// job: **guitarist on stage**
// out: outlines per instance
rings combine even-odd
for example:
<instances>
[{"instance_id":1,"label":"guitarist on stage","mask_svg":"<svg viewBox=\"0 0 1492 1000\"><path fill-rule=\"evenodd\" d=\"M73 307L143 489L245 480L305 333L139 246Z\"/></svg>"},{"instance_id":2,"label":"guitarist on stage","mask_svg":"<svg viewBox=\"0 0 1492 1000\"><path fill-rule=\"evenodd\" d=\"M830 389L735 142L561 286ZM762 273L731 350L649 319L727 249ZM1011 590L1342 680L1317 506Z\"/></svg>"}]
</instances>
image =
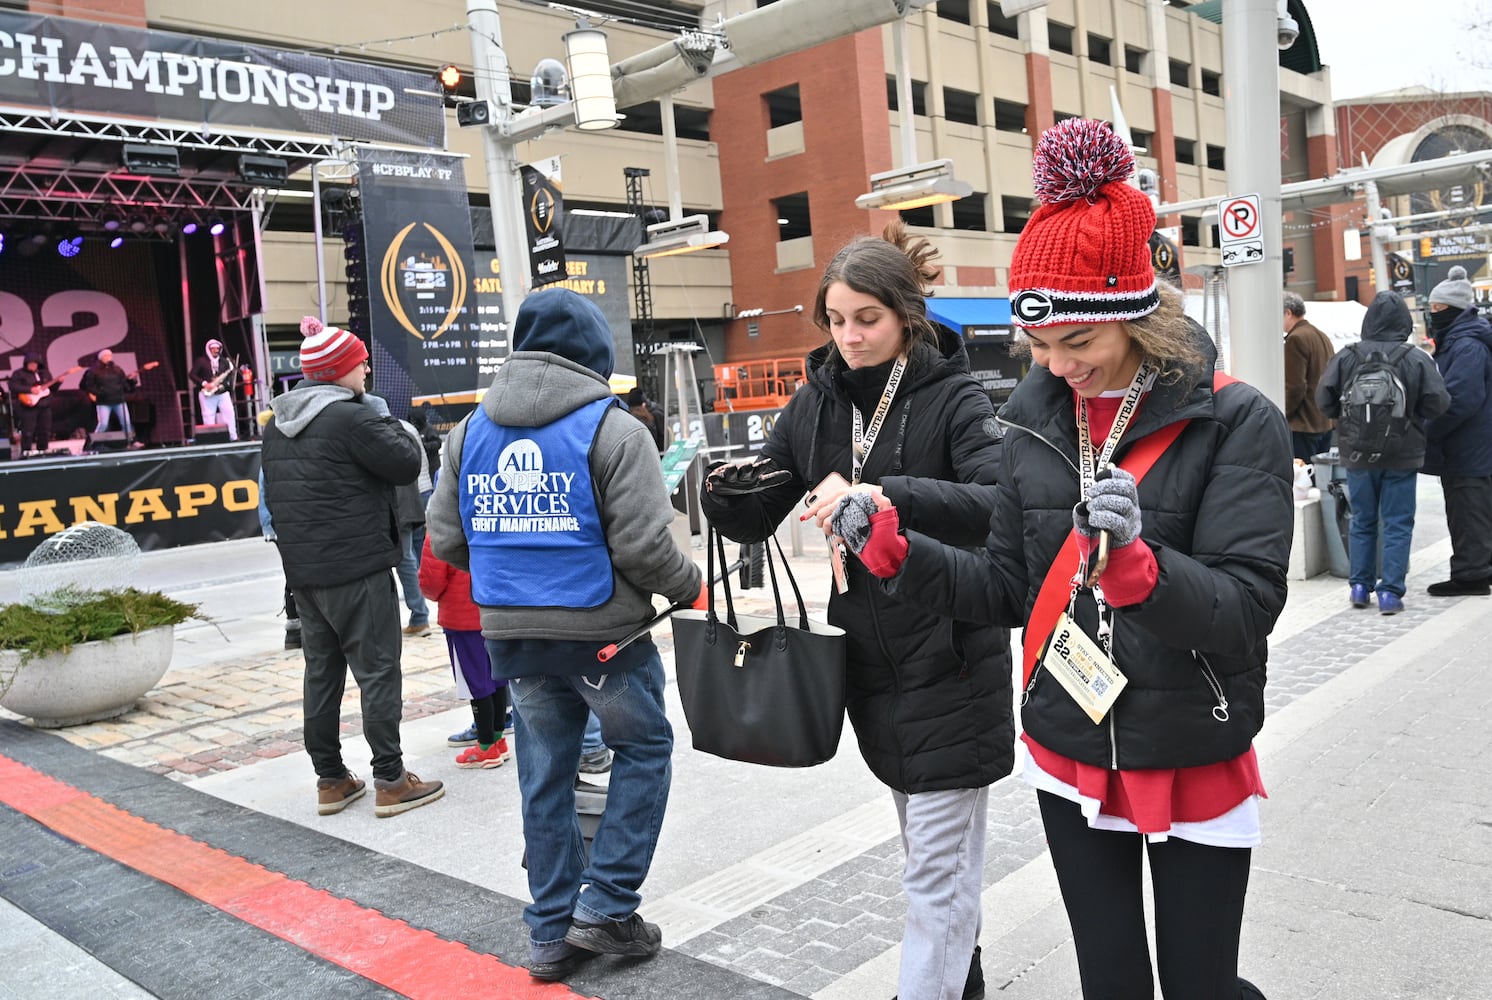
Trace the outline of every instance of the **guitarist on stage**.
<instances>
[{"instance_id":1,"label":"guitarist on stage","mask_svg":"<svg viewBox=\"0 0 1492 1000\"><path fill-rule=\"evenodd\" d=\"M139 387L138 373L127 374L114 362L112 350L104 349L97 354L97 363L84 374L80 387L88 393L95 406L97 417L96 435L109 429L111 418L116 418L128 441L135 439L126 397Z\"/></svg>"},{"instance_id":2,"label":"guitarist on stage","mask_svg":"<svg viewBox=\"0 0 1492 1000\"><path fill-rule=\"evenodd\" d=\"M232 391L237 371L236 363L223 355L223 344L217 339L207 341L205 356L199 358L189 374L189 378L198 388L202 424L226 424L229 441L236 441L238 437Z\"/></svg>"},{"instance_id":3,"label":"guitarist on stage","mask_svg":"<svg viewBox=\"0 0 1492 1000\"><path fill-rule=\"evenodd\" d=\"M51 441L52 416L48 396L53 378L43 362L42 354L32 352L25 355L22 367L12 372L8 381L8 389L13 400L14 418L20 432L20 452L22 456L34 451L45 452Z\"/></svg>"}]
</instances>

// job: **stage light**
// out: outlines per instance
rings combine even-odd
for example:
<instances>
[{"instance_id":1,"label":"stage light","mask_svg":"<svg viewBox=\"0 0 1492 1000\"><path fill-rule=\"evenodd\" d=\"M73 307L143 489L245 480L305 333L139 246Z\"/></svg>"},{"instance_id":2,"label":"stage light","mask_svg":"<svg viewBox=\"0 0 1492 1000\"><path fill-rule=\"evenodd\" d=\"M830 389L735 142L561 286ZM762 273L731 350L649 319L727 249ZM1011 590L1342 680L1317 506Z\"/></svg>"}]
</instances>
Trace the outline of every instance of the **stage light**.
<instances>
[{"instance_id":1,"label":"stage light","mask_svg":"<svg viewBox=\"0 0 1492 1000\"><path fill-rule=\"evenodd\" d=\"M82 236L69 238L65 238L58 241L57 246L57 250L60 256L67 258L75 257L81 252L83 241Z\"/></svg>"},{"instance_id":2,"label":"stage light","mask_svg":"<svg viewBox=\"0 0 1492 1000\"><path fill-rule=\"evenodd\" d=\"M173 147L150 144L125 144L122 149L122 164L128 172L145 175L172 177L180 176L180 161L178 151Z\"/></svg>"},{"instance_id":3,"label":"stage light","mask_svg":"<svg viewBox=\"0 0 1492 1000\"><path fill-rule=\"evenodd\" d=\"M112 232L117 231L121 226L122 222L118 216L111 213L103 217L102 224L105 231Z\"/></svg>"},{"instance_id":4,"label":"stage light","mask_svg":"<svg viewBox=\"0 0 1492 1000\"><path fill-rule=\"evenodd\" d=\"M216 236L221 235L225 229L225 224L221 218L215 218L210 221L209 231L211 235Z\"/></svg>"},{"instance_id":5,"label":"stage light","mask_svg":"<svg viewBox=\"0 0 1492 1000\"><path fill-rule=\"evenodd\" d=\"M120 236L115 236L109 241L109 249L118 249L124 244L124 238Z\"/></svg>"},{"instance_id":6,"label":"stage light","mask_svg":"<svg viewBox=\"0 0 1492 1000\"><path fill-rule=\"evenodd\" d=\"M157 234L164 235L170 231L170 224L164 219L158 219L153 223L153 228Z\"/></svg>"},{"instance_id":7,"label":"stage light","mask_svg":"<svg viewBox=\"0 0 1492 1000\"><path fill-rule=\"evenodd\" d=\"M0 253L3 253L5 248L5 238L3 233L0 233Z\"/></svg>"},{"instance_id":8,"label":"stage light","mask_svg":"<svg viewBox=\"0 0 1492 1000\"><path fill-rule=\"evenodd\" d=\"M244 181L264 187L280 188L288 184L288 161L282 158L241 154L238 163L238 174Z\"/></svg>"},{"instance_id":9,"label":"stage light","mask_svg":"<svg viewBox=\"0 0 1492 1000\"><path fill-rule=\"evenodd\" d=\"M43 232L37 232L30 237L30 242L35 246L40 246L46 242L48 238L47 234Z\"/></svg>"},{"instance_id":10,"label":"stage light","mask_svg":"<svg viewBox=\"0 0 1492 1000\"><path fill-rule=\"evenodd\" d=\"M140 216L135 216L130 219L129 226L130 230L135 233L143 233L148 227L146 220Z\"/></svg>"},{"instance_id":11,"label":"stage light","mask_svg":"<svg viewBox=\"0 0 1492 1000\"><path fill-rule=\"evenodd\" d=\"M189 220L183 224L181 230L183 234L188 235L194 234L198 228L198 222Z\"/></svg>"}]
</instances>

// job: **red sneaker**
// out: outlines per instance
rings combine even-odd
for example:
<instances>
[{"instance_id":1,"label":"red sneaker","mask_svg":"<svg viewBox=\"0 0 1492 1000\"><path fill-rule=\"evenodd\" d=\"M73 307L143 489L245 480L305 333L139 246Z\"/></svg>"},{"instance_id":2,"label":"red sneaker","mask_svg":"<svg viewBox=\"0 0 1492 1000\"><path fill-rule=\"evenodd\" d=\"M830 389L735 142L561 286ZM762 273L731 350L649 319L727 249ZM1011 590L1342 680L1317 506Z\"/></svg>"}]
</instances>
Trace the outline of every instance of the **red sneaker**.
<instances>
[{"instance_id":1,"label":"red sneaker","mask_svg":"<svg viewBox=\"0 0 1492 1000\"><path fill-rule=\"evenodd\" d=\"M501 738L484 751L479 745L470 746L457 756L456 761L457 766L463 768L494 768L499 767L508 760L511 756L506 740Z\"/></svg>"}]
</instances>

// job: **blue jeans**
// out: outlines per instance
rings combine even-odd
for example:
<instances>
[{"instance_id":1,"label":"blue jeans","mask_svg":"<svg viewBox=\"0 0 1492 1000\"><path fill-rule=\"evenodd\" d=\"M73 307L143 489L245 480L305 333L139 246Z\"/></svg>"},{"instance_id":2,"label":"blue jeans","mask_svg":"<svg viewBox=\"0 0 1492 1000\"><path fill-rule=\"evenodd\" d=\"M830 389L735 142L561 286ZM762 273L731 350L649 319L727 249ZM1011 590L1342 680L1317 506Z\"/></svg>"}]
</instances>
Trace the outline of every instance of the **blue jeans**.
<instances>
[{"instance_id":1,"label":"blue jeans","mask_svg":"<svg viewBox=\"0 0 1492 1000\"><path fill-rule=\"evenodd\" d=\"M1416 507L1417 470L1348 470L1346 474L1351 511L1350 538L1350 583L1376 591L1388 591L1400 597L1404 596ZM1378 561L1381 532L1381 567Z\"/></svg>"},{"instance_id":2,"label":"blue jeans","mask_svg":"<svg viewBox=\"0 0 1492 1000\"><path fill-rule=\"evenodd\" d=\"M624 920L638 909L641 886L651 866L670 790L673 732L664 710L664 671L659 655L648 639L647 655L638 668L619 674L523 677L508 681L513 704L519 780L531 902L523 912L530 931L531 959L536 962L559 960L575 951L562 940L574 917L589 922ZM588 711L599 717L607 745L615 752L606 808L593 842L588 863L576 809L574 787Z\"/></svg>"},{"instance_id":3,"label":"blue jeans","mask_svg":"<svg viewBox=\"0 0 1492 1000\"><path fill-rule=\"evenodd\" d=\"M418 579L420 550L416 548L417 530L401 530L399 535L401 547L401 558L396 570L403 596L403 600L410 613L409 625L426 625L429 620L429 609L420 589Z\"/></svg>"},{"instance_id":4,"label":"blue jeans","mask_svg":"<svg viewBox=\"0 0 1492 1000\"><path fill-rule=\"evenodd\" d=\"M605 745L602 739L600 721L593 712L588 716L581 747L582 753L591 753L603 749Z\"/></svg>"},{"instance_id":5,"label":"blue jeans","mask_svg":"<svg viewBox=\"0 0 1492 1000\"><path fill-rule=\"evenodd\" d=\"M133 437L133 430L129 414L127 403L123 402L115 404L108 404L96 403L95 407L97 420L95 434L105 432L109 429L111 417L117 417L120 428L128 437Z\"/></svg>"}]
</instances>

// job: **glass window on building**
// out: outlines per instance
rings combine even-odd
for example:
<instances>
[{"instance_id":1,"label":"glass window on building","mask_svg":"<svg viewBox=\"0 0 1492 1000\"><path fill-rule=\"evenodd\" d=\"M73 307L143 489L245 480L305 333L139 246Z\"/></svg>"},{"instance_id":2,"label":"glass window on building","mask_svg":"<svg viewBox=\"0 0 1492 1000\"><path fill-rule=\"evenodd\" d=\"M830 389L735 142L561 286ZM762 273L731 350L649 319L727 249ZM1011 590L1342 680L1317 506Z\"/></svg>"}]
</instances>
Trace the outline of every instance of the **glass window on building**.
<instances>
[{"instance_id":1,"label":"glass window on building","mask_svg":"<svg viewBox=\"0 0 1492 1000\"><path fill-rule=\"evenodd\" d=\"M1074 34L1072 26L1049 20L1048 25L1049 44L1052 51L1070 55L1074 55Z\"/></svg>"},{"instance_id":2,"label":"glass window on building","mask_svg":"<svg viewBox=\"0 0 1492 1000\"><path fill-rule=\"evenodd\" d=\"M1195 140L1177 137L1175 141L1175 153L1177 162L1181 164L1196 165L1196 144Z\"/></svg>"},{"instance_id":3,"label":"glass window on building","mask_svg":"<svg viewBox=\"0 0 1492 1000\"><path fill-rule=\"evenodd\" d=\"M1112 65L1112 40L1099 35L1088 33L1087 38L1088 53L1087 58L1092 62L1103 65Z\"/></svg>"},{"instance_id":4,"label":"glass window on building","mask_svg":"<svg viewBox=\"0 0 1492 1000\"><path fill-rule=\"evenodd\" d=\"M978 95L953 88L943 89L944 111L945 118L949 121L978 126Z\"/></svg>"},{"instance_id":5,"label":"glass window on building","mask_svg":"<svg viewBox=\"0 0 1492 1000\"><path fill-rule=\"evenodd\" d=\"M1017 17L1006 17L998 0L990 0L987 4L987 16L989 31L994 34L1014 39L1019 39L1018 21Z\"/></svg>"},{"instance_id":6,"label":"glass window on building","mask_svg":"<svg viewBox=\"0 0 1492 1000\"><path fill-rule=\"evenodd\" d=\"M1169 77L1172 85L1181 88L1190 88L1190 64L1182 61L1171 59L1169 63Z\"/></svg>"},{"instance_id":7,"label":"glass window on building","mask_svg":"<svg viewBox=\"0 0 1492 1000\"><path fill-rule=\"evenodd\" d=\"M936 11L938 17L966 25L971 24L969 0L937 0Z\"/></svg>"},{"instance_id":8,"label":"glass window on building","mask_svg":"<svg viewBox=\"0 0 1492 1000\"><path fill-rule=\"evenodd\" d=\"M1206 159L1206 164L1210 169L1219 170L1226 170L1226 160L1224 147L1210 144L1205 145Z\"/></svg>"},{"instance_id":9,"label":"glass window on building","mask_svg":"<svg viewBox=\"0 0 1492 1000\"><path fill-rule=\"evenodd\" d=\"M994 101L995 128L1000 131L1025 133L1026 129L1026 117L1027 105L996 99Z\"/></svg>"},{"instance_id":10,"label":"glass window on building","mask_svg":"<svg viewBox=\"0 0 1492 1000\"><path fill-rule=\"evenodd\" d=\"M1139 74L1144 73L1145 59L1148 54L1146 50L1126 45L1124 49L1125 61L1125 67L1128 72Z\"/></svg>"},{"instance_id":11,"label":"glass window on building","mask_svg":"<svg viewBox=\"0 0 1492 1000\"><path fill-rule=\"evenodd\" d=\"M1209 70L1203 69L1201 72L1201 88L1204 93L1213 96L1221 96L1221 74Z\"/></svg>"}]
</instances>

